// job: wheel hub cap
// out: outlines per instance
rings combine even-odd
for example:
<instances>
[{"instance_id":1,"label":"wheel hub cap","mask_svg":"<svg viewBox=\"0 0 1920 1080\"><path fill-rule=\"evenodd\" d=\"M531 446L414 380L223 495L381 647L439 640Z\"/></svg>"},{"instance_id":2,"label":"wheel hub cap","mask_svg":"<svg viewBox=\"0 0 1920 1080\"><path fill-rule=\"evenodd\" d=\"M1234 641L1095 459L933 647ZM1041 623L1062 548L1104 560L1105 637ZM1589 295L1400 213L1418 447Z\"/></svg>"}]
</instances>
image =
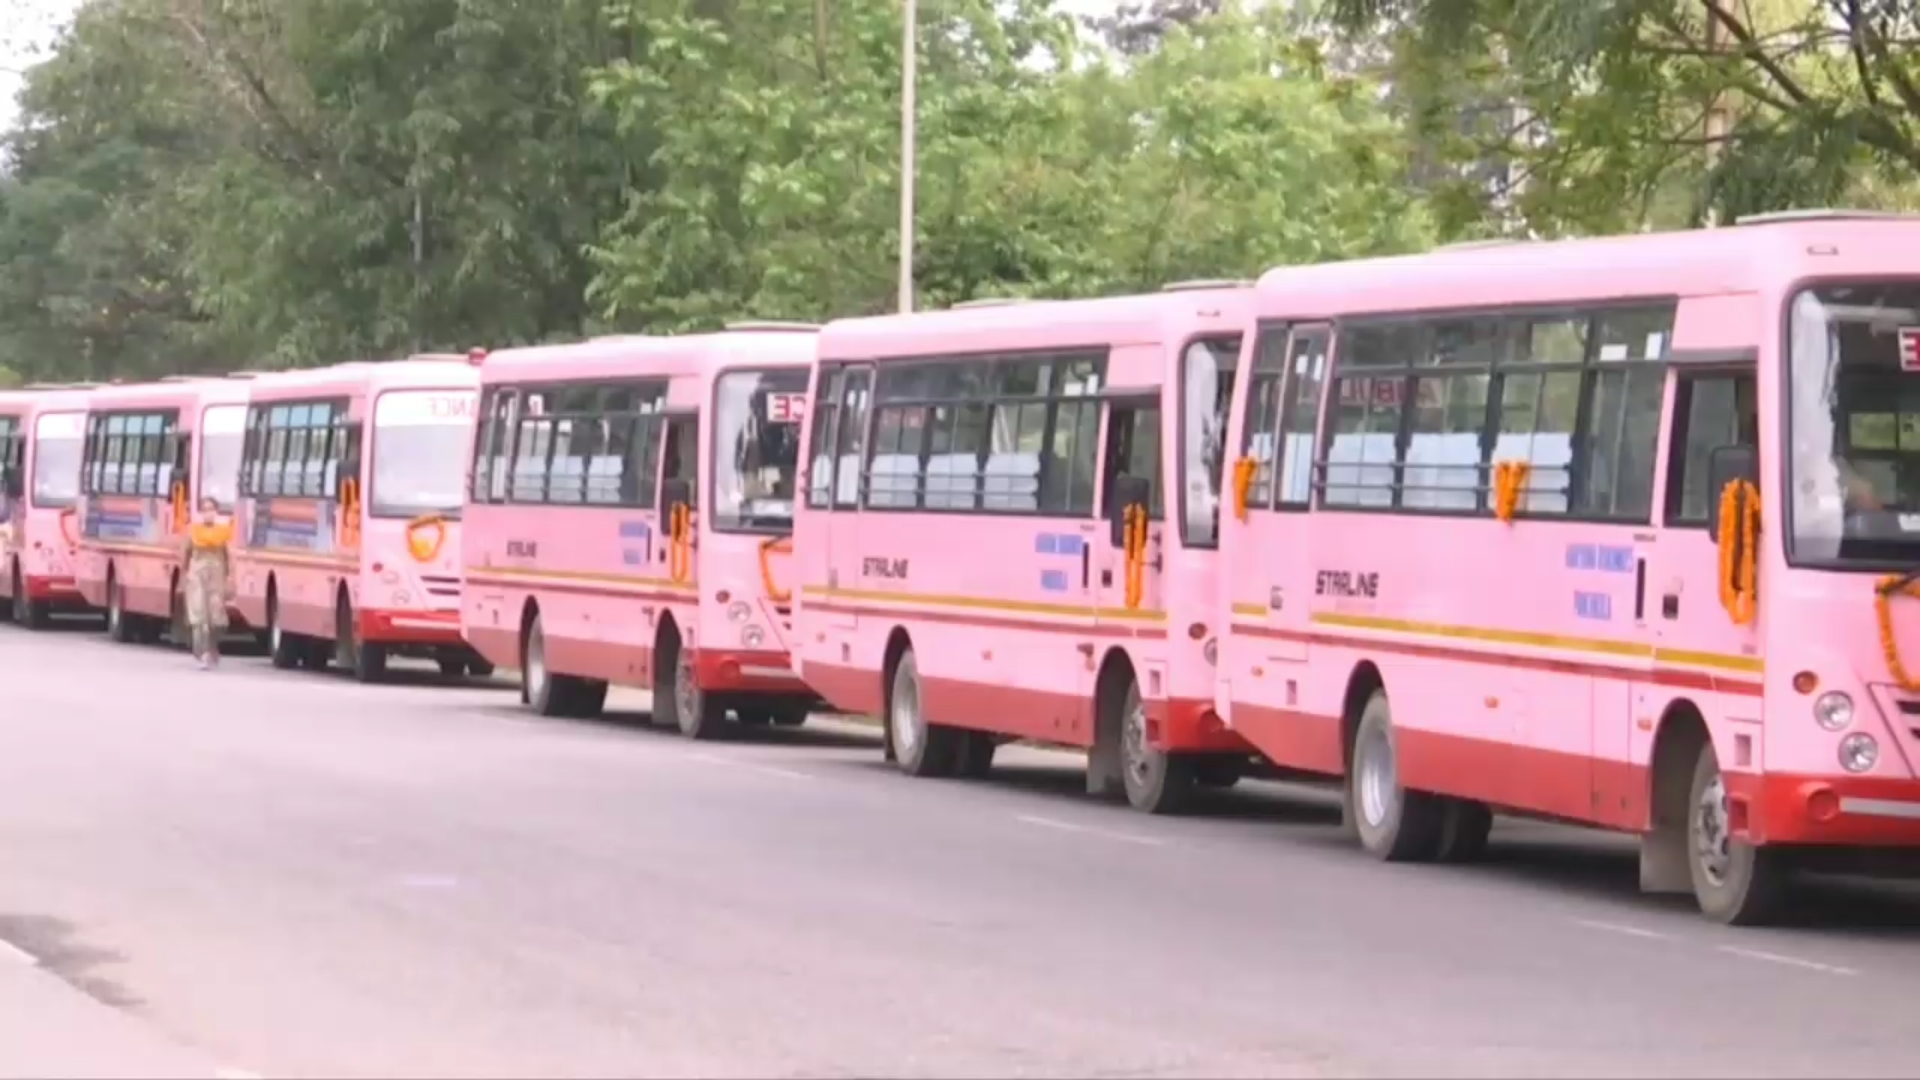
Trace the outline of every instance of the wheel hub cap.
<instances>
[{"instance_id":1,"label":"wheel hub cap","mask_svg":"<svg viewBox=\"0 0 1920 1080\"><path fill-rule=\"evenodd\" d=\"M1703 790L1695 809L1695 844L1696 856L1707 877L1716 885L1724 883L1732 856L1726 790L1721 778L1717 775Z\"/></svg>"},{"instance_id":2,"label":"wheel hub cap","mask_svg":"<svg viewBox=\"0 0 1920 1080\"><path fill-rule=\"evenodd\" d=\"M1385 732L1374 729L1362 744L1360 756L1360 809L1368 824L1377 827L1382 825L1388 820L1397 799L1397 765L1392 744Z\"/></svg>"}]
</instances>

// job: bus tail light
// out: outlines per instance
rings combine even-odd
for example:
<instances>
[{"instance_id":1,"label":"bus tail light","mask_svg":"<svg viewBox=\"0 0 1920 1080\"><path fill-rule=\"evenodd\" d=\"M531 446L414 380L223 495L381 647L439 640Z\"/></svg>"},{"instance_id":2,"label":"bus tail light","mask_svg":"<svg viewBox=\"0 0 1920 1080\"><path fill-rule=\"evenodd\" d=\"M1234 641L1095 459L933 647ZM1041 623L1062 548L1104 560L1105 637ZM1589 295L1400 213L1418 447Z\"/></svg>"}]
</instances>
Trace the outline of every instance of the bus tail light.
<instances>
[{"instance_id":1,"label":"bus tail light","mask_svg":"<svg viewBox=\"0 0 1920 1080\"><path fill-rule=\"evenodd\" d=\"M751 611L750 606L743 601L736 601L729 606L727 613L729 620L736 623L744 623L751 617Z\"/></svg>"},{"instance_id":2,"label":"bus tail light","mask_svg":"<svg viewBox=\"0 0 1920 1080\"><path fill-rule=\"evenodd\" d=\"M1793 676L1791 683L1794 690L1803 695L1810 694L1818 687L1819 683L1817 675L1810 671L1800 671Z\"/></svg>"}]
</instances>

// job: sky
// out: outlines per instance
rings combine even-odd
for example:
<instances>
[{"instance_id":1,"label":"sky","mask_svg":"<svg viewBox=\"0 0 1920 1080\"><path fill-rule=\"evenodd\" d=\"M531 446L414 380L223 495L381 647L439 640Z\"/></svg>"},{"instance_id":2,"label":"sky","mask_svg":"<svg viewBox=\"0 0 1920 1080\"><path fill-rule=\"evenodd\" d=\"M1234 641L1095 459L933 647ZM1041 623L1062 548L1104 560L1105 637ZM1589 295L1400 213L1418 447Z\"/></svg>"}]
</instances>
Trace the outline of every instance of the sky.
<instances>
[{"instance_id":1,"label":"sky","mask_svg":"<svg viewBox=\"0 0 1920 1080\"><path fill-rule=\"evenodd\" d=\"M0 0L0 41L0 131L12 130L17 120L16 96L21 84L20 72L41 57L61 26L69 19L83 0ZM1055 0L1059 10L1081 15L1111 12L1122 0Z\"/></svg>"}]
</instances>

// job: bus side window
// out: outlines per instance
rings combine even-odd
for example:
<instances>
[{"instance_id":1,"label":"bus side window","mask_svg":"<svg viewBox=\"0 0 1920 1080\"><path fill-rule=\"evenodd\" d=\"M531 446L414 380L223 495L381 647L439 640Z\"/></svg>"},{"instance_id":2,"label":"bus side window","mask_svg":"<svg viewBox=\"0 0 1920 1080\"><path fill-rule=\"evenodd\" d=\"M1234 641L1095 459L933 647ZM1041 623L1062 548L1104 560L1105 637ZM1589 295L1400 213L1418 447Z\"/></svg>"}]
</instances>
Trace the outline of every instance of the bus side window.
<instances>
[{"instance_id":1,"label":"bus side window","mask_svg":"<svg viewBox=\"0 0 1920 1080\"><path fill-rule=\"evenodd\" d=\"M1757 446L1758 432L1755 378L1751 372L1719 372L1681 376L1677 383L1668 477L1667 524L1677 526L1704 526L1717 503L1708 488L1710 454L1723 446Z\"/></svg>"}]
</instances>

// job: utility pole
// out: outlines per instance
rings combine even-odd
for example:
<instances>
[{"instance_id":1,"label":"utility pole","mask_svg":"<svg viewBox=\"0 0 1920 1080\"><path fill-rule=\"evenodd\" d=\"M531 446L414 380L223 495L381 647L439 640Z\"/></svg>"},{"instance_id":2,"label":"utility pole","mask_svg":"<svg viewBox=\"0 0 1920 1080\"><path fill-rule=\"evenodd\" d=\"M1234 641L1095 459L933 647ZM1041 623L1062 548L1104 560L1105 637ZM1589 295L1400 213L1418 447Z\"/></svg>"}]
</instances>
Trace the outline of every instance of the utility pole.
<instances>
[{"instance_id":1,"label":"utility pole","mask_svg":"<svg viewBox=\"0 0 1920 1080\"><path fill-rule=\"evenodd\" d=\"M917 0L903 0L901 155L901 182L898 311L910 314L914 305L914 276L913 267L915 212L917 81Z\"/></svg>"}]
</instances>

